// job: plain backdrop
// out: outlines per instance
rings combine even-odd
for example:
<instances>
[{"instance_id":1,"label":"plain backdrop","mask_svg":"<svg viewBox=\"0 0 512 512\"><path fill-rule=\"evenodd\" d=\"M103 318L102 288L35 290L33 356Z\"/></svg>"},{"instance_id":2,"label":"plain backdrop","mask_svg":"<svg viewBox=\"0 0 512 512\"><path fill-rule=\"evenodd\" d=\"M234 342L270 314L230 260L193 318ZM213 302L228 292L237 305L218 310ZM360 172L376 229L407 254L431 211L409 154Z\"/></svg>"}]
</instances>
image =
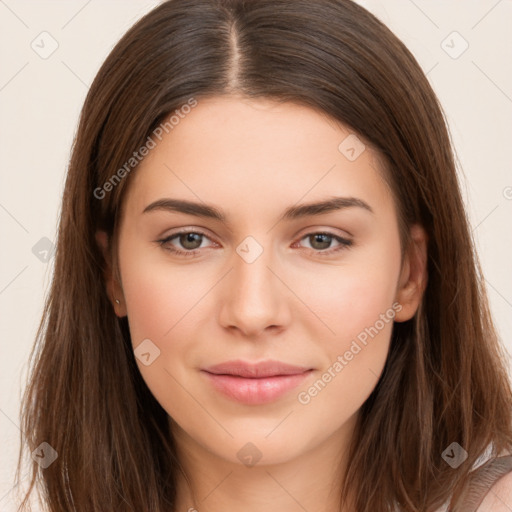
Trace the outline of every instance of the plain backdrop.
<instances>
[{"instance_id":1,"label":"plain backdrop","mask_svg":"<svg viewBox=\"0 0 512 512\"><path fill-rule=\"evenodd\" d=\"M19 407L27 376L27 362L52 274L52 245L55 241L60 204L67 164L80 110L90 83L114 44L134 22L160 2L145 0L86 0L48 1L0 0L0 235L2 244L0 273L1 349L0 366L0 512L14 512L14 471L20 442ZM507 352L512 348L512 179L510 150L512 146L512 0L360 0L362 4L390 27L412 52L427 75L444 108L458 159L463 193L487 284L492 312Z\"/></svg>"}]
</instances>

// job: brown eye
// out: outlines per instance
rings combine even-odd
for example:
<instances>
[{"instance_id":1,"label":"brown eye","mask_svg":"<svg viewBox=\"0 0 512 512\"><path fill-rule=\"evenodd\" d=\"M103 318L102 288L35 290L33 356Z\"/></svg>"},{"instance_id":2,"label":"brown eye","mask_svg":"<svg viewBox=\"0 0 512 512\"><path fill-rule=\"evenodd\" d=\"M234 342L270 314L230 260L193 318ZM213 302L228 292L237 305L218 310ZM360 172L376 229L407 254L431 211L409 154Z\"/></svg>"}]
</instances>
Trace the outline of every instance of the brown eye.
<instances>
[{"instance_id":1,"label":"brown eye","mask_svg":"<svg viewBox=\"0 0 512 512\"><path fill-rule=\"evenodd\" d=\"M350 247L353 243L352 241L328 232L318 232L314 233L311 233L303 237L301 240L307 239L311 247L305 247L306 249L310 249L316 254L324 255L331 254ZM333 241L337 242L337 246L330 248Z\"/></svg>"},{"instance_id":2,"label":"brown eye","mask_svg":"<svg viewBox=\"0 0 512 512\"><path fill-rule=\"evenodd\" d=\"M310 235L309 234L308 238L312 247L315 249L321 250L328 249L332 242L333 238L331 235L326 234L322 233Z\"/></svg>"},{"instance_id":3,"label":"brown eye","mask_svg":"<svg viewBox=\"0 0 512 512\"><path fill-rule=\"evenodd\" d=\"M210 239L204 233L193 231L183 231L171 235L157 242L166 250L173 253L185 256L193 256L200 252L201 244L202 246L203 239ZM170 243L176 239L178 243Z\"/></svg>"},{"instance_id":4,"label":"brown eye","mask_svg":"<svg viewBox=\"0 0 512 512\"><path fill-rule=\"evenodd\" d=\"M198 249L201 245L203 235L198 233L192 232L184 233L177 236L179 241L183 248L190 250Z\"/></svg>"}]
</instances>

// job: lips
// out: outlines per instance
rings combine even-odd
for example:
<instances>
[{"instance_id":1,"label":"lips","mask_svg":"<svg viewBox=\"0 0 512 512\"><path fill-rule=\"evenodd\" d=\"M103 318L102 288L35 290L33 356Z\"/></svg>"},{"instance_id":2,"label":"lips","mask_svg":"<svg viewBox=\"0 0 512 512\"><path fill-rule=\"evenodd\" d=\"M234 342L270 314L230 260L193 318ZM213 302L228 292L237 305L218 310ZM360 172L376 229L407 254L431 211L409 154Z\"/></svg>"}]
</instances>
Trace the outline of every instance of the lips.
<instances>
[{"instance_id":1,"label":"lips","mask_svg":"<svg viewBox=\"0 0 512 512\"><path fill-rule=\"evenodd\" d=\"M215 365L202 370L202 372L217 391L236 401L251 405L268 403L276 400L301 383L310 375L313 369L305 366L290 365L279 361L265 361L258 363L249 363L239 360L230 361Z\"/></svg>"}]
</instances>

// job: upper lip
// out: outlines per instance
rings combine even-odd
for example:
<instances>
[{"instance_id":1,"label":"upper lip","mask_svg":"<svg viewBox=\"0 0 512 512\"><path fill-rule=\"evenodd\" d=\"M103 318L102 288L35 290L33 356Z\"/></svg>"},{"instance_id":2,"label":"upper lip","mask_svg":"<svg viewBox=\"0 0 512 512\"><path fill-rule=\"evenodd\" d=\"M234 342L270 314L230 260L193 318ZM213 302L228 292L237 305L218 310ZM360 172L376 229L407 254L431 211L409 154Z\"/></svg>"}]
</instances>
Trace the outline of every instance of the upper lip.
<instances>
[{"instance_id":1,"label":"upper lip","mask_svg":"<svg viewBox=\"0 0 512 512\"><path fill-rule=\"evenodd\" d=\"M260 378L284 375L291 375L300 374L312 369L309 367L290 365L283 362L272 360L263 361L258 363L251 363L238 360L233 360L214 365L204 369L207 373L218 374L231 375L249 378Z\"/></svg>"}]
</instances>

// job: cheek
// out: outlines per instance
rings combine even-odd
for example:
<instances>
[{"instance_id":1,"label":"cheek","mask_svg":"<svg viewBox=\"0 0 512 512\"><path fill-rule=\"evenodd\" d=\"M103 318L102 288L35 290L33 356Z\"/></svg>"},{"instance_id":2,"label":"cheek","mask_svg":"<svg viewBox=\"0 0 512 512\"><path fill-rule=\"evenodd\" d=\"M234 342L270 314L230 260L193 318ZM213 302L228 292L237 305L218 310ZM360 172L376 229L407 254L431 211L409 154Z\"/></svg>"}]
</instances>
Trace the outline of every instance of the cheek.
<instances>
[{"instance_id":1,"label":"cheek","mask_svg":"<svg viewBox=\"0 0 512 512\"><path fill-rule=\"evenodd\" d=\"M383 240L364 251L360 251L354 259L347 258L347 264L342 267L328 269L329 275L317 276L316 287L309 281L308 303L312 310L319 311L319 316L329 330L322 328L324 334L317 337L324 354L323 364L318 374L318 380L312 387L303 390L305 394L301 403L314 402L313 409L322 416L324 421L333 421L328 410L341 402L347 413L356 411L373 390L386 361L395 315L400 309L395 300L397 282L400 270L400 247L397 239L396 244ZM317 335L320 328L316 328Z\"/></svg>"},{"instance_id":2,"label":"cheek","mask_svg":"<svg viewBox=\"0 0 512 512\"><path fill-rule=\"evenodd\" d=\"M194 389L185 370L194 364L189 359L199 337L194 335L200 315L205 315L200 299L211 287L210 281L203 279L191 280L185 266L178 268L154 259L142 254L131 253L124 259L123 275L123 290L127 306L130 333L138 367L144 381L157 401L171 417L188 418L190 414L191 402L188 392ZM136 355L150 352L149 361Z\"/></svg>"},{"instance_id":3,"label":"cheek","mask_svg":"<svg viewBox=\"0 0 512 512\"><path fill-rule=\"evenodd\" d=\"M320 339L325 339L329 347L342 348L362 332L376 324L382 330L381 314L394 317L392 306L395 300L397 282L400 270L400 250L392 244L381 243L357 252L338 267L331 266L321 269L313 276L305 281L304 291L304 295L311 310L316 312L325 325L324 334ZM393 323L388 321L386 325Z\"/></svg>"},{"instance_id":4,"label":"cheek","mask_svg":"<svg viewBox=\"0 0 512 512\"><path fill-rule=\"evenodd\" d=\"M194 310L199 304L200 299L211 286L210 281L198 277L191 279L191 274L186 265L180 266L172 265L165 261L165 257L148 251L132 252L127 255L122 262L123 290L125 297L132 341L135 346L144 338L153 338L163 345L170 339L174 338L177 331L182 331L194 315Z\"/></svg>"}]
</instances>

